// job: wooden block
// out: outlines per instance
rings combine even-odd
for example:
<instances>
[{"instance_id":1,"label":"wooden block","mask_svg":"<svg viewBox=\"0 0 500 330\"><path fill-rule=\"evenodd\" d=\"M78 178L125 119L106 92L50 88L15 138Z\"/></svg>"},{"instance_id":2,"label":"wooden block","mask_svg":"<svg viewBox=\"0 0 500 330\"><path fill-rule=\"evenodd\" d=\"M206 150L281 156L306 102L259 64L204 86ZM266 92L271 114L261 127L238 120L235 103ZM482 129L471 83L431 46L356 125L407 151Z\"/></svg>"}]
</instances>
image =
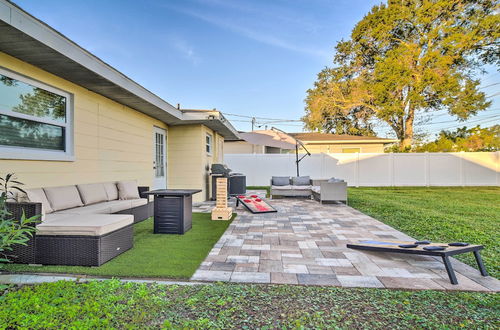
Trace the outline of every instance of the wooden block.
<instances>
[{"instance_id":1,"label":"wooden block","mask_svg":"<svg viewBox=\"0 0 500 330\"><path fill-rule=\"evenodd\" d=\"M211 219L214 220L230 220L232 216L232 211L233 211L231 207L227 207L223 208L215 207L212 211L211 215Z\"/></svg>"},{"instance_id":2,"label":"wooden block","mask_svg":"<svg viewBox=\"0 0 500 330\"><path fill-rule=\"evenodd\" d=\"M227 209L228 206L227 201L227 197L228 193L227 188L227 178L217 178L216 183L216 208L219 209ZM211 218L214 220L219 220L217 219L213 219L213 217ZM224 219L222 220L226 220L228 219Z\"/></svg>"}]
</instances>

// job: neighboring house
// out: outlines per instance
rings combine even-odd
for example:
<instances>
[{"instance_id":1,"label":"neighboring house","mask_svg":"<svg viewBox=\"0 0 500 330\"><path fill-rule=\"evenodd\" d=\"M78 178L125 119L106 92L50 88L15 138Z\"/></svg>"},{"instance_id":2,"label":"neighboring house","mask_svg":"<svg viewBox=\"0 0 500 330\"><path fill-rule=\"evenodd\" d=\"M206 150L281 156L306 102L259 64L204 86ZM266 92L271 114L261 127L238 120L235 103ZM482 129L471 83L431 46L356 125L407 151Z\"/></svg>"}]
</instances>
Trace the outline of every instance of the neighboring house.
<instances>
[{"instance_id":1,"label":"neighboring house","mask_svg":"<svg viewBox=\"0 0 500 330\"><path fill-rule=\"evenodd\" d=\"M157 188L187 188L202 189L204 193L193 195L196 201L206 200L207 195L208 169L213 162L223 162L223 140L237 139L237 132L220 112L212 110L182 110L174 107L45 24L10 2L0 0L0 173L15 172L28 188L132 179L137 179L139 184Z\"/></svg>"},{"instance_id":2,"label":"neighboring house","mask_svg":"<svg viewBox=\"0 0 500 330\"><path fill-rule=\"evenodd\" d=\"M383 153L386 146L393 143L395 143L399 140L374 137L330 134L322 133L289 133L289 135L301 141L306 147L310 153Z\"/></svg>"},{"instance_id":3,"label":"neighboring house","mask_svg":"<svg viewBox=\"0 0 500 330\"><path fill-rule=\"evenodd\" d=\"M239 132L239 140L225 141L224 146L225 144L224 150L225 154L266 154L287 153L295 149L295 141L293 138L286 134L272 130L256 130L258 131L246 132Z\"/></svg>"}]
</instances>

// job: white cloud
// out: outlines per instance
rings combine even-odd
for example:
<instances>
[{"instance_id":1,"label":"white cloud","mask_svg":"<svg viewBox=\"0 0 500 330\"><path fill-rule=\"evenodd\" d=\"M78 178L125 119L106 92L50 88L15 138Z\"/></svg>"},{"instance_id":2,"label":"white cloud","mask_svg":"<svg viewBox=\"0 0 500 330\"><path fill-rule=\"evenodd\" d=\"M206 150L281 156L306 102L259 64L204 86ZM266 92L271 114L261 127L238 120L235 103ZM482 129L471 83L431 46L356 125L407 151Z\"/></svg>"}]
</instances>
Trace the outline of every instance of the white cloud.
<instances>
[{"instance_id":1,"label":"white cloud","mask_svg":"<svg viewBox=\"0 0 500 330\"><path fill-rule=\"evenodd\" d=\"M214 16L200 13L196 11L175 7L169 7L186 15L193 17L208 23L230 31L261 43L288 50L324 58L329 57L330 53L324 50L313 48L313 47L297 45L286 40L270 34L267 32L258 31L254 29L248 28L238 24L235 24L227 20Z\"/></svg>"},{"instance_id":2,"label":"white cloud","mask_svg":"<svg viewBox=\"0 0 500 330\"><path fill-rule=\"evenodd\" d=\"M170 36L168 39L174 49L182 56L186 59L190 61L193 65L197 65L201 63L201 59L195 51L193 46L189 44L186 40L178 36Z\"/></svg>"}]
</instances>

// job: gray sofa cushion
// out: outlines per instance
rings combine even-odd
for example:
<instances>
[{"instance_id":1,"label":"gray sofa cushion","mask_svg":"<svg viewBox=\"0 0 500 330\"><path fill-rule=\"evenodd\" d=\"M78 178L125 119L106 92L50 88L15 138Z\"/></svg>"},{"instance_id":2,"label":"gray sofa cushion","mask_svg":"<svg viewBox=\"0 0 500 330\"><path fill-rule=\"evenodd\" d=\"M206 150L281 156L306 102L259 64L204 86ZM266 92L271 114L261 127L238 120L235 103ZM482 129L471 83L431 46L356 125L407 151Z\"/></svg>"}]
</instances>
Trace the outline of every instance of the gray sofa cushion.
<instances>
[{"instance_id":1,"label":"gray sofa cushion","mask_svg":"<svg viewBox=\"0 0 500 330\"><path fill-rule=\"evenodd\" d=\"M73 186L67 186L53 187L43 188L46 196L53 210L57 211L77 207L84 206L76 186L72 185Z\"/></svg>"},{"instance_id":2,"label":"gray sofa cushion","mask_svg":"<svg viewBox=\"0 0 500 330\"><path fill-rule=\"evenodd\" d=\"M275 186L285 186L290 185L290 179L289 177L277 176L273 176L272 179L272 185Z\"/></svg>"},{"instance_id":3,"label":"gray sofa cushion","mask_svg":"<svg viewBox=\"0 0 500 330\"><path fill-rule=\"evenodd\" d=\"M78 184L77 187L80 194L82 200L85 205L88 205L107 201L107 196L106 191L102 183L96 183L94 184Z\"/></svg>"},{"instance_id":4,"label":"gray sofa cushion","mask_svg":"<svg viewBox=\"0 0 500 330\"><path fill-rule=\"evenodd\" d=\"M87 215L83 215L67 214L67 216L37 225L37 235L73 235L96 236L101 236L110 232L117 230L133 223L134 219L133 215L124 214L112 215L105 215L97 214L90 217Z\"/></svg>"},{"instance_id":5,"label":"gray sofa cushion","mask_svg":"<svg viewBox=\"0 0 500 330\"><path fill-rule=\"evenodd\" d=\"M291 186L291 189L294 190L311 190L312 188L312 186L310 185L295 185Z\"/></svg>"},{"instance_id":6,"label":"gray sofa cushion","mask_svg":"<svg viewBox=\"0 0 500 330\"><path fill-rule=\"evenodd\" d=\"M91 215L92 214L109 214L113 213L111 206L107 203L111 203L109 202L103 202L95 204L89 205L88 205L81 207L79 207L63 210L56 212L56 214L76 214L80 215L87 214Z\"/></svg>"},{"instance_id":7,"label":"gray sofa cushion","mask_svg":"<svg viewBox=\"0 0 500 330\"><path fill-rule=\"evenodd\" d=\"M105 189L107 195L107 199L108 201L117 200L119 196L118 189L116 183L112 182L106 182L108 183L103 183L103 185Z\"/></svg>"},{"instance_id":8,"label":"gray sofa cushion","mask_svg":"<svg viewBox=\"0 0 500 330\"><path fill-rule=\"evenodd\" d=\"M26 194L30 202L39 203L43 204L42 205L42 213L45 214L49 214L53 212L53 210L42 188L37 188L39 189L30 189L26 190Z\"/></svg>"},{"instance_id":9,"label":"gray sofa cushion","mask_svg":"<svg viewBox=\"0 0 500 330\"><path fill-rule=\"evenodd\" d=\"M292 177L292 185L295 186L306 186L311 185L311 180L309 176L302 176L298 177Z\"/></svg>"},{"instance_id":10,"label":"gray sofa cushion","mask_svg":"<svg viewBox=\"0 0 500 330\"><path fill-rule=\"evenodd\" d=\"M91 205L64 210L58 212L55 214L76 214L80 215L89 214L110 214L144 205L148 203L148 199L141 198L140 199L124 200L117 200L99 203Z\"/></svg>"},{"instance_id":11,"label":"gray sofa cushion","mask_svg":"<svg viewBox=\"0 0 500 330\"><path fill-rule=\"evenodd\" d=\"M292 188L292 186L290 185L278 186L274 186L274 185L270 188L273 190L291 190Z\"/></svg>"},{"instance_id":12,"label":"gray sofa cushion","mask_svg":"<svg viewBox=\"0 0 500 330\"><path fill-rule=\"evenodd\" d=\"M121 200L138 199L140 198L138 190L138 186L137 181L133 180L129 180L131 181L119 181L117 184L119 195L119 199Z\"/></svg>"}]
</instances>

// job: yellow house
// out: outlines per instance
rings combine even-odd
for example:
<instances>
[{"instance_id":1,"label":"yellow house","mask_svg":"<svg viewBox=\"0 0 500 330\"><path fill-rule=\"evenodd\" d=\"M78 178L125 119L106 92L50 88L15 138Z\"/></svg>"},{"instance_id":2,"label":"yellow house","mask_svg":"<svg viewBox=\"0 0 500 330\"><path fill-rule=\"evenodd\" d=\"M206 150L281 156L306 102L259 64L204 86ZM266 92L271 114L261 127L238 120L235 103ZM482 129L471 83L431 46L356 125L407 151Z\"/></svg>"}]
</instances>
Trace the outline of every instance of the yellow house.
<instances>
[{"instance_id":1,"label":"yellow house","mask_svg":"<svg viewBox=\"0 0 500 330\"><path fill-rule=\"evenodd\" d=\"M375 137L344 135L311 132L293 133L285 133L278 130L258 130L250 132L239 132L239 139L226 141L224 151L227 154L266 154L295 152L295 141L298 140L304 145L310 153L383 153L386 145L394 143L398 140ZM303 148L299 146L299 152L304 152Z\"/></svg>"},{"instance_id":2,"label":"yellow house","mask_svg":"<svg viewBox=\"0 0 500 330\"><path fill-rule=\"evenodd\" d=\"M140 184L154 188L184 188L203 189L202 193L194 195L194 201L206 200L208 191L208 175L210 164L223 162L224 139L237 139L237 132L219 111L211 110L184 110L174 107L45 24L10 2L0 0L0 174L15 172L20 180L29 188L134 179Z\"/></svg>"},{"instance_id":3,"label":"yellow house","mask_svg":"<svg viewBox=\"0 0 500 330\"><path fill-rule=\"evenodd\" d=\"M289 133L289 135L299 140L303 143L310 153L383 153L386 146L393 143L395 143L399 140L376 137L330 134L324 133L305 132L301 133Z\"/></svg>"}]
</instances>

